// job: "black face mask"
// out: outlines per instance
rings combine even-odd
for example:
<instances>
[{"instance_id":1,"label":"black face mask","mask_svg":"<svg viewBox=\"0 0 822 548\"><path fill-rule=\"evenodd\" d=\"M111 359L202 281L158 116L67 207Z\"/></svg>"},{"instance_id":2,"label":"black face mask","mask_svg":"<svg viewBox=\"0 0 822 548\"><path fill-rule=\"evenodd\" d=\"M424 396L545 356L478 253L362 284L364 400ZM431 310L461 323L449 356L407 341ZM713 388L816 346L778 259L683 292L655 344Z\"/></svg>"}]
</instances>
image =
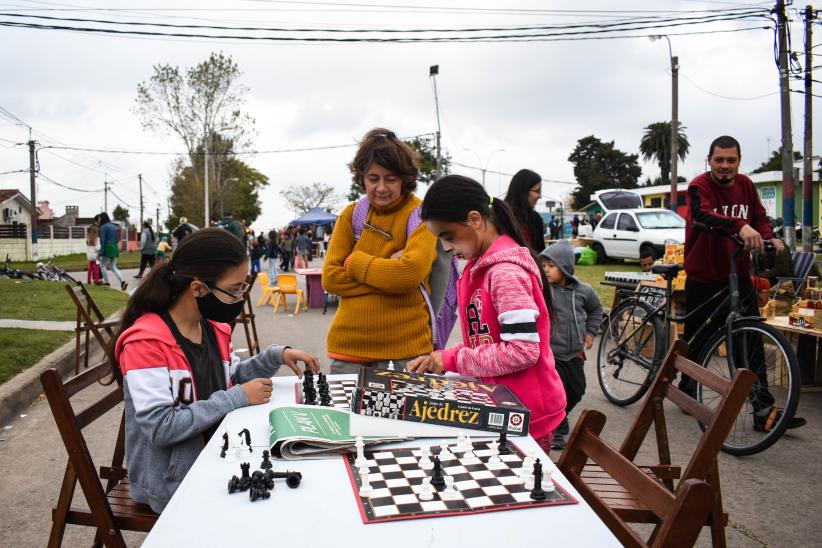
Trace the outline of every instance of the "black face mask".
<instances>
[{"instance_id":1,"label":"black face mask","mask_svg":"<svg viewBox=\"0 0 822 548\"><path fill-rule=\"evenodd\" d=\"M226 303L217 298L213 292L210 291L204 296L196 298L198 308L202 316L208 320L223 323L228 323L236 319L243 309L244 299L234 303Z\"/></svg>"}]
</instances>

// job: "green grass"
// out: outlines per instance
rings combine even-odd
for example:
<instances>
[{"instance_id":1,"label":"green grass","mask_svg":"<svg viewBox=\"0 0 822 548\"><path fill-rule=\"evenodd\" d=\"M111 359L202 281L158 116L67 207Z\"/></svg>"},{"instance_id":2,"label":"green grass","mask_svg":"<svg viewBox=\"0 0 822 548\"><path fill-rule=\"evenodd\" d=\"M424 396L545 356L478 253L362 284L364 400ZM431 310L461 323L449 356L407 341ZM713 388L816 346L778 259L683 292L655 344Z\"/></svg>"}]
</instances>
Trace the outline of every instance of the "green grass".
<instances>
[{"instance_id":1,"label":"green grass","mask_svg":"<svg viewBox=\"0 0 822 548\"><path fill-rule=\"evenodd\" d=\"M36 330L24 329L0 329L0 346L3 350L3 358L0 362L0 384L4 383L20 372L32 366L45 356L70 340L74 334L70 332Z\"/></svg>"},{"instance_id":2,"label":"green grass","mask_svg":"<svg viewBox=\"0 0 822 548\"><path fill-rule=\"evenodd\" d=\"M0 280L0 318L7 319L38 320L69 321L76 319L76 309L62 282L39 281ZM127 294L121 291L104 287L88 286L89 291L102 312L107 316L115 312L125 305L128 298Z\"/></svg>"},{"instance_id":3,"label":"green grass","mask_svg":"<svg viewBox=\"0 0 822 548\"><path fill-rule=\"evenodd\" d=\"M605 272L619 271L640 272L641 269L638 263L629 263L621 262L601 265L575 265L575 276L593 287L605 308L609 309L613 300L614 292L614 287L600 285L605 278Z\"/></svg>"},{"instance_id":4,"label":"green grass","mask_svg":"<svg viewBox=\"0 0 822 548\"><path fill-rule=\"evenodd\" d=\"M88 263L87 257L85 253L76 253L74 254L64 255L51 258L53 263L68 271L87 271ZM141 254L138 252L129 252L127 253L121 253L117 261L118 268L139 268ZM11 266L25 271L32 271L36 270L36 262L46 262L50 258L44 257L37 261L22 261L9 263Z\"/></svg>"}]
</instances>

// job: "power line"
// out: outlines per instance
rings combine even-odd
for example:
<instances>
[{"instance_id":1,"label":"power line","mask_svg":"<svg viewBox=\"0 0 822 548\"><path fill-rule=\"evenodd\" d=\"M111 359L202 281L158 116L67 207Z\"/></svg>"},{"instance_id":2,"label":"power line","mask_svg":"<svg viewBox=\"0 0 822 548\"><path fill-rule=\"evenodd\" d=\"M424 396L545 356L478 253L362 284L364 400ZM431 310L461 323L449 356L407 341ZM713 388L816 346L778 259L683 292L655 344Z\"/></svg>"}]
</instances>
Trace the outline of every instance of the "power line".
<instances>
[{"instance_id":1,"label":"power line","mask_svg":"<svg viewBox=\"0 0 822 548\"><path fill-rule=\"evenodd\" d=\"M41 172L38 172L38 178L43 179L57 186L70 190L78 192L86 193L90 193L103 192L103 189L92 190L88 189L83 189L66 185L55 180L49 177Z\"/></svg>"}]
</instances>

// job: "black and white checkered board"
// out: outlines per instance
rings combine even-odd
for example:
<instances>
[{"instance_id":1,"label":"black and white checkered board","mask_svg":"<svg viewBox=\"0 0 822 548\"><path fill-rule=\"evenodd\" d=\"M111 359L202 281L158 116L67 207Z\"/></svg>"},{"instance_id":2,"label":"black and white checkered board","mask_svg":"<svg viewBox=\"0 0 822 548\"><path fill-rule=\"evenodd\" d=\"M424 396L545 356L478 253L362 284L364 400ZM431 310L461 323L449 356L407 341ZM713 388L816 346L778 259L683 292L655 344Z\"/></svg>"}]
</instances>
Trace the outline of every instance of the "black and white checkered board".
<instances>
[{"instance_id":1,"label":"black and white checkered board","mask_svg":"<svg viewBox=\"0 0 822 548\"><path fill-rule=\"evenodd\" d=\"M356 380L328 380L329 390L332 402L330 406L338 408L349 410L353 391L356 385ZM304 403L304 394L302 380L295 384L295 401L300 404ZM315 388L319 392L317 386L317 379L315 375L314 382ZM317 398L319 403L319 394Z\"/></svg>"},{"instance_id":2,"label":"black and white checkered board","mask_svg":"<svg viewBox=\"0 0 822 548\"><path fill-rule=\"evenodd\" d=\"M509 441L512 453L500 456L502 463L495 468L486 464L490 454L487 441L473 442L475 456L480 460L480 464L467 464L462 461L462 452L456 451L455 458L442 461L443 475L455 477L455 486L462 496L454 500L443 500L438 491L434 490L434 498L429 501L420 501L417 495L422 488L423 478L430 476L432 470L424 470L419 466L420 448L405 448L366 450L365 455L369 465L369 482L373 490L369 497L359 496L360 476L354 464L356 454L348 454L344 456L351 483L365 524L390 521L478 513L531 507L576 504L576 500L556 483L554 492L546 493L547 497L543 502L530 499L530 493L518 479L517 474L525 455L517 446ZM430 448L431 455L438 454L440 450L437 446ZM546 458L543 467L554 467ZM451 445L449 450L454 451L456 446Z\"/></svg>"},{"instance_id":3,"label":"black and white checkered board","mask_svg":"<svg viewBox=\"0 0 822 548\"><path fill-rule=\"evenodd\" d=\"M463 403L470 403L486 405L495 405L493 399L486 393L463 388L434 389L421 384L394 382L392 386L392 392L370 391L363 391L361 407L363 415L397 419L404 414L406 396L410 395L427 397L433 399L457 401Z\"/></svg>"},{"instance_id":4,"label":"black and white checkered board","mask_svg":"<svg viewBox=\"0 0 822 548\"><path fill-rule=\"evenodd\" d=\"M494 400L485 392L463 388L436 389L417 384L406 384L408 385L394 387L397 392L409 395L419 395L441 400L453 400L464 403L473 403L487 405L495 405Z\"/></svg>"}]
</instances>

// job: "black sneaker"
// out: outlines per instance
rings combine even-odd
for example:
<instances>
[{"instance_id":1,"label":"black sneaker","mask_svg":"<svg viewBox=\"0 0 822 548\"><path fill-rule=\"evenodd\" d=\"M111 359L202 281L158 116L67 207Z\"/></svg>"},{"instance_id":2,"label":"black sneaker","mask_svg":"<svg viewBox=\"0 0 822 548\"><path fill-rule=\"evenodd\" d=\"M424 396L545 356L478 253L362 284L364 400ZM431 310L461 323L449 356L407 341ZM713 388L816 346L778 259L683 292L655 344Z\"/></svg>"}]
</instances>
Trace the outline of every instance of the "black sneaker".
<instances>
[{"instance_id":1,"label":"black sneaker","mask_svg":"<svg viewBox=\"0 0 822 548\"><path fill-rule=\"evenodd\" d=\"M122 282L121 283L121 289L122 291L126 291L128 284L124 281Z\"/></svg>"},{"instance_id":2,"label":"black sneaker","mask_svg":"<svg viewBox=\"0 0 822 548\"><path fill-rule=\"evenodd\" d=\"M755 431L765 433L770 432L773 427L780 419L783 413L783 409L774 407L772 407L770 412L767 415L753 414L753 428ZM806 419L799 417L793 417L787 425L786 429L793 429L801 427L807 424Z\"/></svg>"},{"instance_id":3,"label":"black sneaker","mask_svg":"<svg viewBox=\"0 0 822 548\"><path fill-rule=\"evenodd\" d=\"M566 447L566 443L565 436L561 434L555 432L552 442L551 449L558 450L562 450Z\"/></svg>"}]
</instances>

